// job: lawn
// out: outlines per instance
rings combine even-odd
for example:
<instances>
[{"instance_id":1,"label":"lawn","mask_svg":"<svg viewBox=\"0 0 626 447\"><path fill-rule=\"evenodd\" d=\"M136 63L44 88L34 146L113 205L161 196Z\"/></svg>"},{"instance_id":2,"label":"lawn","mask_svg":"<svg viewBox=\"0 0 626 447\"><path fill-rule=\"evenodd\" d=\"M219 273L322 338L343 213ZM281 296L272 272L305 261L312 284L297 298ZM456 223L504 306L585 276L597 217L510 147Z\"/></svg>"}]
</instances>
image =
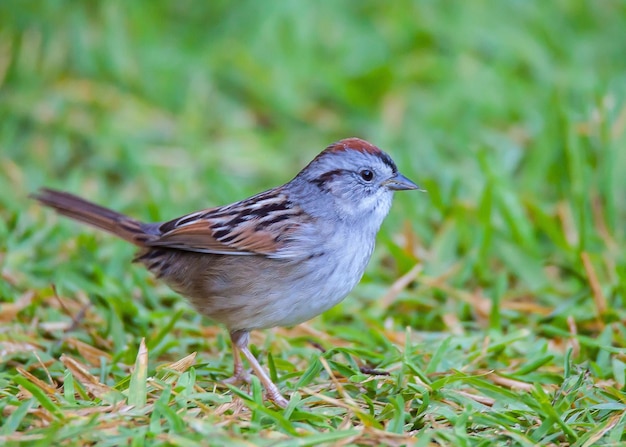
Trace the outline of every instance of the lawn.
<instances>
[{"instance_id":1,"label":"lawn","mask_svg":"<svg viewBox=\"0 0 626 447\"><path fill-rule=\"evenodd\" d=\"M196 2L155 1L99 2L6 0L0 4L0 445L192 446L196 445L263 446L372 445L459 446L626 446L626 37L626 3L620 0L476 1ZM42 185L70 191L146 221L167 220L198 209L229 203L288 181L325 146L348 135L365 138L392 154L401 171L428 191L398 194L378 238L377 248L363 280L344 302L304 325L252 333L253 350L291 402L285 411L265 402L260 384L230 388L220 382L233 372L227 331L198 315L185 301L134 263L130 244L57 216L27 197Z\"/></svg>"}]
</instances>

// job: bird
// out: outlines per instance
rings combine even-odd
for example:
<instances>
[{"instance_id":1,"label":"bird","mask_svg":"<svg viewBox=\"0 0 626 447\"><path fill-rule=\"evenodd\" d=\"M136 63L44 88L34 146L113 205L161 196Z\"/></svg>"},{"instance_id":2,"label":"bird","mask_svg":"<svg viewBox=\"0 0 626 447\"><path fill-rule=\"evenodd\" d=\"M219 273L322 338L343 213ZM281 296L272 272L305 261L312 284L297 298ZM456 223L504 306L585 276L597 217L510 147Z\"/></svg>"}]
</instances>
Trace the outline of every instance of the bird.
<instances>
[{"instance_id":1,"label":"bird","mask_svg":"<svg viewBox=\"0 0 626 447\"><path fill-rule=\"evenodd\" d=\"M249 382L250 376L242 361L243 356L264 387L267 398L279 407L285 408L289 403L249 349L250 331L276 327L293 326L311 319L341 302L360 281L373 252L377 233L391 208L394 191L422 189L402 174L390 156L368 141L353 137L343 139L328 146L287 183L232 204L200 210L166 222L146 223L91 202L70 193L42 187L31 197L62 215L113 234L137 246L138 251L134 261L140 263L177 293L188 299L198 312L225 326L230 336L234 361L233 376L224 382L235 384Z\"/></svg>"}]
</instances>

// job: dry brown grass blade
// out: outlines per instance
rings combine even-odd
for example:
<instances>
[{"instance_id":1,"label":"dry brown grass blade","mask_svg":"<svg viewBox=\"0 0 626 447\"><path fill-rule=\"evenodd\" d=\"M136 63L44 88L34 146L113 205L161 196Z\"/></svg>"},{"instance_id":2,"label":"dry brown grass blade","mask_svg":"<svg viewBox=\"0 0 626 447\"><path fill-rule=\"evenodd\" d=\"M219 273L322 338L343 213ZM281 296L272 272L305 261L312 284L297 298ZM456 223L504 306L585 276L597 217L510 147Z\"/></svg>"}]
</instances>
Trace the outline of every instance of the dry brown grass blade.
<instances>
[{"instance_id":1,"label":"dry brown grass blade","mask_svg":"<svg viewBox=\"0 0 626 447\"><path fill-rule=\"evenodd\" d=\"M421 264L417 264L394 282L382 298L378 301L378 305L383 309L387 309L402 291L418 278L419 274L423 271L423 267Z\"/></svg>"},{"instance_id":2,"label":"dry brown grass blade","mask_svg":"<svg viewBox=\"0 0 626 447\"><path fill-rule=\"evenodd\" d=\"M567 317L568 329L572 336L570 342L572 349L572 354L573 358L577 358L580 354L580 341L576 338L578 331L575 319L571 315Z\"/></svg>"},{"instance_id":3,"label":"dry brown grass blade","mask_svg":"<svg viewBox=\"0 0 626 447\"><path fill-rule=\"evenodd\" d=\"M456 314L450 313L446 313L442 315L442 320L446 326L449 332L455 335L462 335L464 332L463 326L460 320Z\"/></svg>"},{"instance_id":4,"label":"dry brown grass blade","mask_svg":"<svg viewBox=\"0 0 626 447\"><path fill-rule=\"evenodd\" d=\"M35 352L41 349L40 347L36 345L31 343L10 341L2 341L0 344L0 362L5 357L11 354L18 353Z\"/></svg>"},{"instance_id":5,"label":"dry brown grass blade","mask_svg":"<svg viewBox=\"0 0 626 447\"><path fill-rule=\"evenodd\" d=\"M11 435L1 436L0 434L0 445L6 445L10 442L20 443L22 445L27 445L26 443L38 441L43 439L46 435L42 435L32 434L32 435L20 433L16 433Z\"/></svg>"},{"instance_id":6,"label":"dry brown grass blade","mask_svg":"<svg viewBox=\"0 0 626 447\"><path fill-rule=\"evenodd\" d=\"M41 389L47 393L47 394L52 395L56 394L58 390L55 386L50 385L38 378L29 372L18 366L16 369L19 374L20 374Z\"/></svg>"},{"instance_id":7,"label":"dry brown grass blade","mask_svg":"<svg viewBox=\"0 0 626 447\"><path fill-rule=\"evenodd\" d=\"M596 445L596 442L601 439L604 435L617 425L624 416L626 412L622 410L622 412L616 414L610 417L608 423L603 427L591 436L581 447L590 447Z\"/></svg>"},{"instance_id":8,"label":"dry brown grass blade","mask_svg":"<svg viewBox=\"0 0 626 447\"><path fill-rule=\"evenodd\" d=\"M179 373L183 373L193 365L195 361L196 355L197 357L197 352L192 352L192 353L177 361L159 366L157 370L165 369L175 371Z\"/></svg>"},{"instance_id":9,"label":"dry brown grass blade","mask_svg":"<svg viewBox=\"0 0 626 447\"><path fill-rule=\"evenodd\" d=\"M528 297L528 301L506 301L502 303L502 308L510 310L543 316L547 316L555 310L551 307L543 306L533 301L534 297ZM516 299L521 300L525 299L521 295L520 297L516 297Z\"/></svg>"},{"instance_id":10,"label":"dry brown grass blade","mask_svg":"<svg viewBox=\"0 0 626 447\"><path fill-rule=\"evenodd\" d=\"M520 390L524 391L529 392L534 388L534 385L529 383L524 382L500 376L494 373L489 373L486 377L490 379L493 383L504 386L513 390Z\"/></svg>"},{"instance_id":11,"label":"dry brown grass blade","mask_svg":"<svg viewBox=\"0 0 626 447\"><path fill-rule=\"evenodd\" d=\"M61 361L72 374L77 381L83 386L88 393L97 398L103 398L108 394L114 391L113 389L103 384L94 376L89 373L86 367L76 360L64 354L60 358Z\"/></svg>"},{"instance_id":12,"label":"dry brown grass blade","mask_svg":"<svg viewBox=\"0 0 626 447\"><path fill-rule=\"evenodd\" d=\"M568 244L573 247L577 245L579 240L579 234L575 224L572 212L571 206L566 202L559 202L556 207L556 213L560 221L563 233Z\"/></svg>"},{"instance_id":13,"label":"dry brown grass blade","mask_svg":"<svg viewBox=\"0 0 626 447\"><path fill-rule=\"evenodd\" d=\"M582 252L581 257L592 293L597 312L599 317L605 314L607 309L607 303L595 270L587 252Z\"/></svg>"},{"instance_id":14,"label":"dry brown grass blade","mask_svg":"<svg viewBox=\"0 0 626 447\"><path fill-rule=\"evenodd\" d=\"M327 396L316 391L311 388L305 387L301 387L300 391L308 395L315 397L320 400L327 402L334 406L346 409L351 411L358 410L358 408L355 409L354 406L345 403L344 401Z\"/></svg>"},{"instance_id":15,"label":"dry brown grass blade","mask_svg":"<svg viewBox=\"0 0 626 447\"><path fill-rule=\"evenodd\" d=\"M93 346L79 340L73 337L70 337L65 340L68 345L76 349L83 358L89 363L94 366L100 366L102 357L110 361L111 355Z\"/></svg>"},{"instance_id":16,"label":"dry brown grass blade","mask_svg":"<svg viewBox=\"0 0 626 447\"><path fill-rule=\"evenodd\" d=\"M36 293L32 290L29 290L21 295L15 302L5 303L0 303L0 323L5 322L9 322L14 321L19 312L31 304L32 300Z\"/></svg>"},{"instance_id":17,"label":"dry brown grass blade","mask_svg":"<svg viewBox=\"0 0 626 447\"><path fill-rule=\"evenodd\" d=\"M490 407L494 405L496 401L495 399L485 396L476 395L465 391L459 390L454 391L458 394L473 400L477 402Z\"/></svg>"},{"instance_id":18,"label":"dry brown grass blade","mask_svg":"<svg viewBox=\"0 0 626 447\"><path fill-rule=\"evenodd\" d=\"M336 388L339 395L341 395L345 402L354 410L359 411L358 406L346 392L342 385L334 374L327 361L324 357L320 357L319 360L322 365L329 375L330 379L334 384Z\"/></svg>"},{"instance_id":19,"label":"dry brown grass blade","mask_svg":"<svg viewBox=\"0 0 626 447\"><path fill-rule=\"evenodd\" d=\"M163 376L162 381L168 383L172 383L178 377L187 370L194 364L198 352L194 352L179 360L174 362L161 365L157 367L157 371L164 371L165 373ZM149 382L154 386L157 385L152 381ZM196 384L196 387L199 388L199 385Z\"/></svg>"}]
</instances>

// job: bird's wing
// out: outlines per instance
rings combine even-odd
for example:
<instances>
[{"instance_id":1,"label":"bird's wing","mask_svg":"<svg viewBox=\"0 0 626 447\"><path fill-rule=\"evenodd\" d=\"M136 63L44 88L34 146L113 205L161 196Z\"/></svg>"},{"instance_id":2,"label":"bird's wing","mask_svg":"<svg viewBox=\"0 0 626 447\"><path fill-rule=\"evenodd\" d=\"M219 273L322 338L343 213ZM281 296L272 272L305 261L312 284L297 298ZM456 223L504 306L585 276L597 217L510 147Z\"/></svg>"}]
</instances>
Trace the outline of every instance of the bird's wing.
<instances>
[{"instance_id":1,"label":"bird's wing","mask_svg":"<svg viewBox=\"0 0 626 447\"><path fill-rule=\"evenodd\" d=\"M158 237L146 243L151 246L166 247L189 251L217 254L240 255L263 255L274 258L290 258L304 255L305 248L292 243L311 231L311 217L289 201L285 193L275 189L257 195L253 197L231 205L199 211L162 224L158 228Z\"/></svg>"}]
</instances>

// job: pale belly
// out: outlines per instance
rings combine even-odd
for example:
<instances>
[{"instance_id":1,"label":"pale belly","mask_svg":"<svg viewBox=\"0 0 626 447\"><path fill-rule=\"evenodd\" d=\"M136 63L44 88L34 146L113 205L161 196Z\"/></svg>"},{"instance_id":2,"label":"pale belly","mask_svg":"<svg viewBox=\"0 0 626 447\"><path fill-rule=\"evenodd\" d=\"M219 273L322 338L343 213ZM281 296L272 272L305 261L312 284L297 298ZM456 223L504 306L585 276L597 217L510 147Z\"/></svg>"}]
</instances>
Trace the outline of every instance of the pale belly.
<instances>
[{"instance_id":1,"label":"pale belly","mask_svg":"<svg viewBox=\"0 0 626 447\"><path fill-rule=\"evenodd\" d=\"M325 258L320 256L305 260L292 261L269 259L259 256L226 256L177 251L162 251L161 257L166 259L159 266L151 267L149 262L144 262L148 268L158 275L173 289L190 300L199 311L214 320L227 326L229 330L251 330L282 326L291 326L308 320L331 308L344 299L360 280L373 250L373 243L362 246L350 253L344 252L332 262L324 262Z\"/></svg>"}]
</instances>

